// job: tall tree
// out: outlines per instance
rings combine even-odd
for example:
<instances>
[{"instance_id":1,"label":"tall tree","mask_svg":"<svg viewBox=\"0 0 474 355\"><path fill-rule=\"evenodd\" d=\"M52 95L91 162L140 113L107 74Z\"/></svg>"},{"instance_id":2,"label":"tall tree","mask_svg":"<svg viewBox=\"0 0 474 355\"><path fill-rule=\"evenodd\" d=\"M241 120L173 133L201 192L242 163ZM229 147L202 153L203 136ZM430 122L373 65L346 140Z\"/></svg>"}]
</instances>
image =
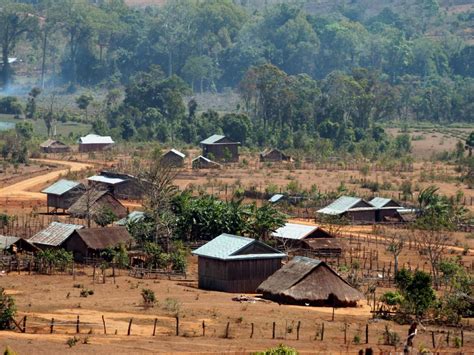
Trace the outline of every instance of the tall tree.
<instances>
[{"instance_id":1,"label":"tall tree","mask_svg":"<svg viewBox=\"0 0 474 355\"><path fill-rule=\"evenodd\" d=\"M9 0L2 0L0 3L0 44L2 51L1 57L2 61L2 65L1 78L3 85L8 85L11 81L13 75L9 59L12 52L13 53L18 42L24 35L36 31L38 23L38 19L32 7L28 5Z\"/></svg>"}]
</instances>

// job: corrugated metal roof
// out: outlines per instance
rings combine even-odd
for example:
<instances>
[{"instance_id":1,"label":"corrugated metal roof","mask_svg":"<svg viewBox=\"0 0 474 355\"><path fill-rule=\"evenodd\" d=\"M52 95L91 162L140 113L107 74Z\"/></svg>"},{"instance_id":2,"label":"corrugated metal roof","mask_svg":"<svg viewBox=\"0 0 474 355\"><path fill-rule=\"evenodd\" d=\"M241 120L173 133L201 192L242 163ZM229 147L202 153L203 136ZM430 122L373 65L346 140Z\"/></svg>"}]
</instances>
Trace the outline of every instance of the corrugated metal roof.
<instances>
[{"instance_id":1,"label":"corrugated metal roof","mask_svg":"<svg viewBox=\"0 0 474 355\"><path fill-rule=\"evenodd\" d=\"M9 248L9 247L20 239L19 237L10 236L6 236L0 235L0 250L6 249Z\"/></svg>"},{"instance_id":2,"label":"corrugated metal roof","mask_svg":"<svg viewBox=\"0 0 474 355\"><path fill-rule=\"evenodd\" d=\"M216 163L211 160L201 155L197 157L192 160L192 162L199 160L203 160L209 163L209 162L212 163ZM218 164L217 162L216 164Z\"/></svg>"},{"instance_id":3,"label":"corrugated metal roof","mask_svg":"<svg viewBox=\"0 0 474 355\"><path fill-rule=\"evenodd\" d=\"M113 185L119 184L125 181L127 181L126 180L119 178L113 178L101 175L95 175L97 176L93 176L86 178L90 181L92 181L104 183L108 184Z\"/></svg>"},{"instance_id":4,"label":"corrugated metal roof","mask_svg":"<svg viewBox=\"0 0 474 355\"><path fill-rule=\"evenodd\" d=\"M200 144L213 144L217 143L224 138L226 137L222 135L213 135L200 142Z\"/></svg>"},{"instance_id":5,"label":"corrugated metal roof","mask_svg":"<svg viewBox=\"0 0 474 355\"><path fill-rule=\"evenodd\" d=\"M42 190L42 193L56 195L60 196L74 188L80 185L82 185L78 182L62 179L55 183L46 188L46 189Z\"/></svg>"},{"instance_id":6,"label":"corrugated metal roof","mask_svg":"<svg viewBox=\"0 0 474 355\"><path fill-rule=\"evenodd\" d=\"M139 221L145 217L145 212L139 211L133 211L126 217L120 220L115 223L117 225L125 225L129 222L135 222Z\"/></svg>"},{"instance_id":7,"label":"corrugated metal roof","mask_svg":"<svg viewBox=\"0 0 474 355\"><path fill-rule=\"evenodd\" d=\"M183 158L185 158L185 154L175 149L172 149L169 151Z\"/></svg>"},{"instance_id":8,"label":"corrugated metal roof","mask_svg":"<svg viewBox=\"0 0 474 355\"><path fill-rule=\"evenodd\" d=\"M81 144L113 144L115 143L110 136L102 136L94 134L89 134L84 137L80 137L79 142Z\"/></svg>"},{"instance_id":9,"label":"corrugated metal roof","mask_svg":"<svg viewBox=\"0 0 474 355\"><path fill-rule=\"evenodd\" d=\"M338 215L348 211L350 209L357 204L362 200L361 198L346 196L342 196L324 208L317 211L319 213L333 215Z\"/></svg>"},{"instance_id":10,"label":"corrugated metal roof","mask_svg":"<svg viewBox=\"0 0 474 355\"><path fill-rule=\"evenodd\" d=\"M391 201L391 199L379 197L376 197L369 201L374 207L379 208L385 207L385 205Z\"/></svg>"},{"instance_id":11,"label":"corrugated metal roof","mask_svg":"<svg viewBox=\"0 0 474 355\"><path fill-rule=\"evenodd\" d=\"M272 203L275 203L281 200L284 196L285 195L280 194L276 194L272 196L268 201Z\"/></svg>"},{"instance_id":12,"label":"corrugated metal roof","mask_svg":"<svg viewBox=\"0 0 474 355\"><path fill-rule=\"evenodd\" d=\"M74 230L84 228L82 225L68 224L57 222L52 222L48 227L34 235L33 237L28 240L31 243L52 246L58 246L64 242L74 231Z\"/></svg>"},{"instance_id":13,"label":"corrugated metal roof","mask_svg":"<svg viewBox=\"0 0 474 355\"><path fill-rule=\"evenodd\" d=\"M193 251L194 255L202 256L215 259L226 260L260 259L263 258L283 258L287 255L261 242L254 239L228 234L223 233L201 247ZM256 243L268 249L270 253L250 254L245 254L239 255L239 251L249 246L254 243Z\"/></svg>"},{"instance_id":14,"label":"corrugated metal roof","mask_svg":"<svg viewBox=\"0 0 474 355\"><path fill-rule=\"evenodd\" d=\"M279 227L272 235L272 236L280 238L300 240L312 233L319 228L318 226L302 225L303 224L286 223L285 226Z\"/></svg>"}]
</instances>

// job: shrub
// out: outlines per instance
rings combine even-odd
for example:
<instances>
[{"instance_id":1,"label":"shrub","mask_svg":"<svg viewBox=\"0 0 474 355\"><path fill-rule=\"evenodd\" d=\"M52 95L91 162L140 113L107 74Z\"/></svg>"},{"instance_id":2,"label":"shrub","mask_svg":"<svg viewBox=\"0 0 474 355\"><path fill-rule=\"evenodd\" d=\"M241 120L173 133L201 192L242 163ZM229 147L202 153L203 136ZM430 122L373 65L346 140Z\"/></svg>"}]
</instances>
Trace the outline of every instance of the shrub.
<instances>
[{"instance_id":1,"label":"shrub","mask_svg":"<svg viewBox=\"0 0 474 355\"><path fill-rule=\"evenodd\" d=\"M254 354L256 355L297 355L298 353L299 352L295 349L281 344L277 346L278 347L268 349L262 352L258 352Z\"/></svg>"},{"instance_id":2,"label":"shrub","mask_svg":"<svg viewBox=\"0 0 474 355\"><path fill-rule=\"evenodd\" d=\"M357 345L361 343L361 339L360 335L356 334L358 335L355 335L353 339L353 343Z\"/></svg>"},{"instance_id":3,"label":"shrub","mask_svg":"<svg viewBox=\"0 0 474 355\"><path fill-rule=\"evenodd\" d=\"M9 96L5 97L0 99L0 113L5 114L7 114L18 115L23 113L23 107L21 103L17 97Z\"/></svg>"},{"instance_id":4,"label":"shrub","mask_svg":"<svg viewBox=\"0 0 474 355\"><path fill-rule=\"evenodd\" d=\"M69 338L66 342L66 343L70 348L76 345L79 341L79 339L74 336L73 338Z\"/></svg>"},{"instance_id":5,"label":"shrub","mask_svg":"<svg viewBox=\"0 0 474 355\"><path fill-rule=\"evenodd\" d=\"M12 325L11 319L16 315L16 308L15 303L13 297L7 295L4 289L0 287L0 330L6 330L11 329Z\"/></svg>"},{"instance_id":6,"label":"shrub","mask_svg":"<svg viewBox=\"0 0 474 355\"><path fill-rule=\"evenodd\" d=\"M395 346L399 344L400 342L400 338L399 334L389 329L387 325L385 326L385 330L383 334L384 336L384 344L386 345Z\"/></svg>"},{"instance_id":7,"label":"shrub","mask_svg":"<svg viewBox=\"0 0 474 355\"><path fill-rule=\"evenodd\" d=\"M145 305L148 306L153 306L156 302L157 301L156 298L154 291L150 289L142 289L141 295L142 295L144 302Z\"/></svg>"}]
</instances>

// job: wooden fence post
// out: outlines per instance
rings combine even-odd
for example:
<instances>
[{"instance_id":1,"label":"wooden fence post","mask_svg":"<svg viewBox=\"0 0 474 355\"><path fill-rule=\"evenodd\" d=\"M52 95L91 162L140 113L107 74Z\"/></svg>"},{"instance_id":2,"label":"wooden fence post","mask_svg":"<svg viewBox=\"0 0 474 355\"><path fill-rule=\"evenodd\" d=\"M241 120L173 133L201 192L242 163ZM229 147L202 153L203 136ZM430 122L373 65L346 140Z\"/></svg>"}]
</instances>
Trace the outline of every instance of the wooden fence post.
<instances>
[{"instance_id":1,"label":"wooden fence post","mask_svg":"<svg viewBox=\"0 0 474 355\"><path fill-rule=\"evenodd\" d=\"M205 337L205 329L206 327L204 319L202 322L202 336Z\"/></svg>"},{"instance_id":2,"label":"wooden fence post","mask_svg":"<svg viewBox=\"0 0 474 355\"><path fill-rule=\"evenodd\" d=\"M227 322L225 334L225 337L226 339L229 338L229 334L230 322Z\"/></svg>"},{"instance_id":3,"label":"wooden fence post","mask_svg":"<svg viewBox=\"0 0 474 355\"><path fill-rule=\"evenodd\" d=\"M153 336L155 336L156 332L156 328L158 319L156 318L155 317L153 331Z\"/></svg>"},{"instance_id":4,"label":"wooden fence post","mask_svg":"<svg viewBox=\"0 0 474 355\"><path fill-rule=\"evenodd\" d=\"M50 328L50 333L52 334L54 330L54 318L52 318Z\"/></svg>"},{"instance_id":5,"label":"wooden fence post","mask_svg":"<svg viewBox=\"0 0 474 355\"><path fill-rule=\"evenodd\" d=\"M320 340L323 341L324 339L324 335L325 325L323 321L321 331L321 336Z\"/></svg>"},{"instance_id":6,"label":"wooden fence post","mask_svg":"<svg viewBox=\"0 0 474 355\"><path fill-rule=\"evenodd\" d=\"M127 336L130 336L131 332L131 328L133 319L132 317L129 322L128 330L127 332Z\"/></svg>"},{"instance_id":7,"label":"wooden fence post","mask_svg":"<svg viewBox=\"0 0 474 355\"><path fill-rule=\"evenodd\" d=\"M253 338L254 330L254 324L252 321L251 326L251 331L250 338Z\"/></svg>"},{"instance_id":8,"label":"wooden fence post","mask_svg":"<svg viewBox=\"0 0 474 355\"><path fill-rule=\"evenodd\" d=\"M436 348L435 338L434 331L431 331L432 339L432 344L433 348Z\"/></svg>"},{"instance_id":9,"label":"wooden fence post","mask_svg":"<svg viewBox=\"0 0 474 355\"><path fill-rule=\"evenodd\" d=\"M277 323L273 322L272 331L272 339L275 339L275 332L276 324Z\"/></svg>"},{"instance_id":10,"label":"wooden fence post","mask_svg":"<svg viewBox=\"0 0 474 355\"><path fill-rule=\"evenodd\" d=\"M450 335L450 333L449 329L447 335L446 339L446 343L449 348Z\"/></svg>"},{"instance_id":11,"label":"wooden fence post","mask_svg":"<svg viewBox=\"0 0 474 355\"><path fill-rule=\"evenodd\" d=\"M347 344L347 323L344 323L344 344Z\"/></svg>"},{"instance_id":12,"label":"wooden fence post","mask_svg":"<svg viewBox=\"0 0 474 355\"><path fill-rule=\"evenodd\" d=\"M301 323L301 321L298 321L297 328L297 340L299 340L299 335Z\"/></svg>"},{"instance_id":13,"label":"wooden fence post","mask_svg":"<svg viewBox=\"0 0 474 355\"><path fill-rule=\"evenodd\" d=\"M105 335L107 334L106 327L106 325L104 315L102 315L103 330Z\"/></svg>"},{"instance_id":14,"label":"wooden fence post","mask_svg":"<svg viewBox=\"0 0 474 355\"><path fill-rule=\"evenodd\" d=\"M179 316L177 316L175 317L176 321L176 330L175 332L176 336L179 336Z\"/></svg>"},{"instance_id":15,"label":"wooden fence post","mask_svg":"<svg viewBox=\"0 0 474 355\"><path fill-rule=\"evenodd\" d=\"M369 325L367 322L366 327L366 344L368 344L369 334Z\"/></svg>"},{"instance_id":16,"label":"wooden fence post","mask_svg":"<svg viewBox=\"0 0 474 355\"><path fill-rule=\"evenodd\" d=\"M461 332L461 347L465 346L464 345L464 332L462 327Z\"/></svg>"},{"instance_id":17,"label":"wooden fence post","mask_svg":"<svg viewBox=\"0 0 474 355\"><path fill-rule=\"evenodd\" d=\"M26 332L26 328L27 316L25 315L23 319L23 326L22 333L25 333Z\"/></svg>"},{"instance_id":18,"label":"wooden fence post","mask_svg":"<svg viewBox=\"0 0 474 355\"><path fill-rule=\"evenodd\" d=\"M80 317L81 316L77 315L76 326L76 333L79 334L80 332Z\"/></svg>"}]
</instances>

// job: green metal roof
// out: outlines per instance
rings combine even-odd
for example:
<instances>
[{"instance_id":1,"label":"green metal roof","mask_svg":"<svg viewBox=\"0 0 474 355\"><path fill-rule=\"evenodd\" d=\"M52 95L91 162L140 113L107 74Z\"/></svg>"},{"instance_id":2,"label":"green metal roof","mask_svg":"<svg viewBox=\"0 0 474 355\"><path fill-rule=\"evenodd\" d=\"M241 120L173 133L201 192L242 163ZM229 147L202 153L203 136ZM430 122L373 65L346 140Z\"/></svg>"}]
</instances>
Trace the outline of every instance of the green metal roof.
<instances>
[{"instance_id":1,"label":"green metal roof","mask_svg":"<svg viewBox=\"0 0 474 355\"><path fill-rule=\"evenodd\" d=\"M215 144L219 142L221 140L225 138L225 136L221 135L213 135L200 142L202 144Z\"/></svg>"},{"instance_id":2,"label":"green metal roof","mask_svg":"<svg viewBox=\"0 0 474 355\"><path fill-rule=\"evenodd\" d=\"M346 196L342 196L327 206L317 211L319 213L331 215L338 215L346 212L363 200L361 198Z\"/></svg>"},{"instance_id":3,"label":"green metal roof","mask_svg":"<svg viewBox=\"0 0 474 355\"><path fill-rule=\"evenodd\" d=\"M195 255L222 260L238 260L251 259L274 258L283 258L287 255L261 242L254 239L224 233L192 252ZM269 251L269 253L249 254L239 254L240 251L254 243L256 243L265 248Z\"/></svg>"},{"instance_id":4,"label":"green metal roof","mask_svg":"<svg viewBox=\"0 0 474 355\"><path fill-rule=\"evenodd\" d=\"M78 182L62 179L51 185L42 191L42 193L55 195L59 196L82 184Z\"/></svg>"}]
</instances>

